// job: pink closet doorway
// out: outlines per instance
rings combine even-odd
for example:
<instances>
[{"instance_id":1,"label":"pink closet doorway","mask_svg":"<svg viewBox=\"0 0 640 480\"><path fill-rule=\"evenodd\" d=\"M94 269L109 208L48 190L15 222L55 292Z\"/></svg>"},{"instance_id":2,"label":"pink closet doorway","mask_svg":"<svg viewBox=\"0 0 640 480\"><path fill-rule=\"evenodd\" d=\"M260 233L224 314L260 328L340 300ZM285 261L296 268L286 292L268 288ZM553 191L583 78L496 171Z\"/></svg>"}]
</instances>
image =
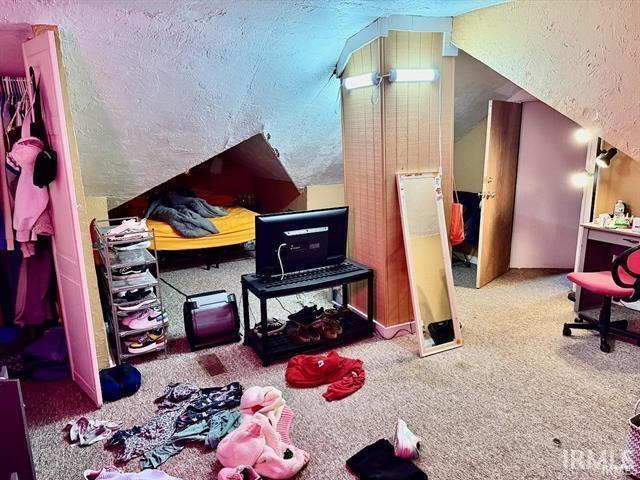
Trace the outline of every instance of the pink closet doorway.
<instances>
[{"instance_id":1,"label":"pink closet doorway","mask_svg":"<svg viewBox=\"0 0 640 480\"><path fill-rule=\"evenodd\" d=\"M74 183L72 163L72 150L67 123L65 104L55 36L52 31L45 31L23 44L23 58L26 73L32 66L40 86L44 118L51 148L57 152L58 162L57 178L49 185L52 218L55 232L52 242L61 313L65 331L73 379L98 407L102 404L102 393L100 387L87 277L87 271L84 259L78 210L79 206Z\"/></svg>"}]
</instances>

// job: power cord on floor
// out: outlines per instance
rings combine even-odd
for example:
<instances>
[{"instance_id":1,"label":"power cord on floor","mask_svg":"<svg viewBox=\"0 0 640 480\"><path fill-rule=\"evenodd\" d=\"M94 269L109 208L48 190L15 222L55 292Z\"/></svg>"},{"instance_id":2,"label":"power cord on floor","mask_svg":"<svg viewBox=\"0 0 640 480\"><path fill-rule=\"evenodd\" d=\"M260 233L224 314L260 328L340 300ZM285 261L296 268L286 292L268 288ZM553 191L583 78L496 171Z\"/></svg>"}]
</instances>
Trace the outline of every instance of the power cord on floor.
<instances>
[{"instance_id":1,"label":"power cord on floor","mask_svg":"<svg viewBox=\"0 0 640 480\"><path fill-rule=\"evenodd\" d=\"M413 322L408 329L405 328L397 330L391 337L385 337L380 334L376 329L375 333L379 338L388 340L393 339L397 336L402 333L407 333L412 334L414 333L413 328Z\"/></svg>"},{"instance_id":2,"label":"power cord on floor","mask_svg":"<svg viewBox=\"0 0 640 480\"><path fill-rule=\"evenodd\" d=\"M277 302L278 302L282 309L286 311L289 315L292 315L292 312L285 307L279 298L275 298Z\"/></svg>"}]
</instances>

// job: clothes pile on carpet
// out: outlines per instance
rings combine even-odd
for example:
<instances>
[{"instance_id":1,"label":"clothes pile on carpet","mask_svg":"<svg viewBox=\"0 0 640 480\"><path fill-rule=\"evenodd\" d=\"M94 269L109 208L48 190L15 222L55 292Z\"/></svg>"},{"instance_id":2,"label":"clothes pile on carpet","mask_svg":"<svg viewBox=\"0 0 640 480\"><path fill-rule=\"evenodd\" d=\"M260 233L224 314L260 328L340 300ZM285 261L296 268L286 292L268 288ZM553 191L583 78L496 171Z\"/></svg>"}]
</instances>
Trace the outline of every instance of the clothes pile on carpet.
<instances>
[{"instance_id":1,"label":"clothes pile on carpet","mask_svg":"<svg viewBox=\"0 0 640 480\"><path fill-rule=\"evenodd\" d=\"M121 423L115 422L88 419L85 417L81 417L75 421L68 423L65 428L69 433L69 443L81 446L81 447L91 445L100 441L106 440L111 437L113 433L119 429Z\"/></svg>"},{"instance_id":2,"label":"clothes pile on carpet","mask_svg":"<svg viewBox=\"0 0 640 480\"><path fill-rule=\"evenodd\" d=\"M387 439L381 439L361 450L346 461L347 468L355 477L361 480L428 480L427 474L410 461L419 457L419 438L408 429L405 422L399 419L396 428L393 446Z\"/></svg>"},{"instance_id":3,"label":"clothes pile on carpet","mask_svg":"<svg viewBox=\"0 0 640 480\"><path fill-rule=\"evenodd\" d=\"M156 468L172 456L181 452L188 443L202 443L211 448L215 448L223 437L239 425L240 413L237 408L240 404L243 389L239 383L235 382L224 387L200 388L187 383L176 383L168 385L161 396L156 399L157 411L145 424L128 429L116 431L106 443L104 447L116 449L115 461L125 463L136 457L140 457L140 469Z\"/></svg>"},{"instance_id":4,"label":"clothes pile on carpet","mask_svg":"<svg viewBox=\"0 0 640 480\"><path fill-rule=\"evenodd\" d=\"M185 189L180 189L163 193L152 200L145 214L145 218L149 218L166 222L184 237L193 238L206 236L218 233L218 230L208 218L226 216L227 212L224 208L210 205L203 199L196 197L194 193Z\"/></svg>"},{"instance_id":5,"label":"clothes pile on carpet","mask_svg":"<svg viewBox=\"0 0 640 480\"><path fill-rule=\"evenodd\" d=\"M297 388L309 388L324 385L329 385L323 396L327 401L339 400L348 396L360 389L365 384L365 373L362 360L342 357L334 350L325 355L298 355L291 358L288 363L285 376L288 385Z\"/></svg>"},{"instance_id":6,"label":"clothes pile on carpet","mask_svg":"<svg viewBox=\"0 0 640 480\"><path fill-rule=\"evenodd\" d=\"M295 476L309 461L309 453L294 446L289 436L289 431L293 417L293 412L286 404L280 391L272 387L251 387L245 391L240 402L242 420L239 427L224 438L218 446L216 454L219 462L225 467L218 473L218 480L229 480L264 477L275 480L289 479Z\"/></svg>"}]
</instances>

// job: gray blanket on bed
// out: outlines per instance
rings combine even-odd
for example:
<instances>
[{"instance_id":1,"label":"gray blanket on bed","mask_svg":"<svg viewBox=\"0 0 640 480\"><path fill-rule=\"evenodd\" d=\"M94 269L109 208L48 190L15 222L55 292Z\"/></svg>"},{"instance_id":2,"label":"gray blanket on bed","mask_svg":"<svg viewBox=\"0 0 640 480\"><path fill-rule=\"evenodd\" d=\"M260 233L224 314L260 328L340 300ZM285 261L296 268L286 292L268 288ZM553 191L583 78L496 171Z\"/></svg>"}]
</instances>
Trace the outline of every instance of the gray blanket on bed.
<instances>
[{"instance_id":1,"label":"gray blanket on bed","mask_svg":"<svg viewBox=\"0 0 640 480\"><path fill-rule=\"evenodd\" d=\"M145 214L145 217L166 222L183 236L189 238L193 238L206 236L218 233L218 229L214 225L208 218L226 216L227 212L224 208L210 205L202 199L192 196L188 196L174 191L170 191L161 195L151 203Z\"/></svg>"}]
</instances>

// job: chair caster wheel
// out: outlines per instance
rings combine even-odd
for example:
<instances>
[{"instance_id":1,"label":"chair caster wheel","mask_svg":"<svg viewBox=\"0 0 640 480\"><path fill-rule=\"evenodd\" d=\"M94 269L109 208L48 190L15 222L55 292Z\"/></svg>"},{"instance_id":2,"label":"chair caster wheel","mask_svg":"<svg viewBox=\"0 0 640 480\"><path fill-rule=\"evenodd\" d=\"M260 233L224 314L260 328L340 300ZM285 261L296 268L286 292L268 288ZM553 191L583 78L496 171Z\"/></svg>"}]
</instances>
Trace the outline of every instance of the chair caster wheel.
<instances>
[{"instance_id":1,"label":"chair caster wheel","mask_svg":"<svg viewBox=\"0 0 640 480\"><path fill-rule=\"evenodd\" d=\"M611 348L607 341L605 340L601 340L600 349L602 352L606 353L610 353L611 349Z\"/></svg>"},{"instance_id":2,"label":"chair caster wheel","mask_svg":"<svg viewBox=\"0 0 640 480\"><path fill-rule=\"evenodd\" d=\"M582 323L585 321L582 318L578 317L576 317L575 320L576 323Z\"/></svg>"},{"instance_id":3,"label":"chair caster wheel","mask_svg":"<svg viewBox=\"0 0 640 480\"><path fill-rule=\"evenodd\" d=\"M563 336L571 336L571 329L567 326L565 325L562 332Z\"/></svg>"}]
</instances>

